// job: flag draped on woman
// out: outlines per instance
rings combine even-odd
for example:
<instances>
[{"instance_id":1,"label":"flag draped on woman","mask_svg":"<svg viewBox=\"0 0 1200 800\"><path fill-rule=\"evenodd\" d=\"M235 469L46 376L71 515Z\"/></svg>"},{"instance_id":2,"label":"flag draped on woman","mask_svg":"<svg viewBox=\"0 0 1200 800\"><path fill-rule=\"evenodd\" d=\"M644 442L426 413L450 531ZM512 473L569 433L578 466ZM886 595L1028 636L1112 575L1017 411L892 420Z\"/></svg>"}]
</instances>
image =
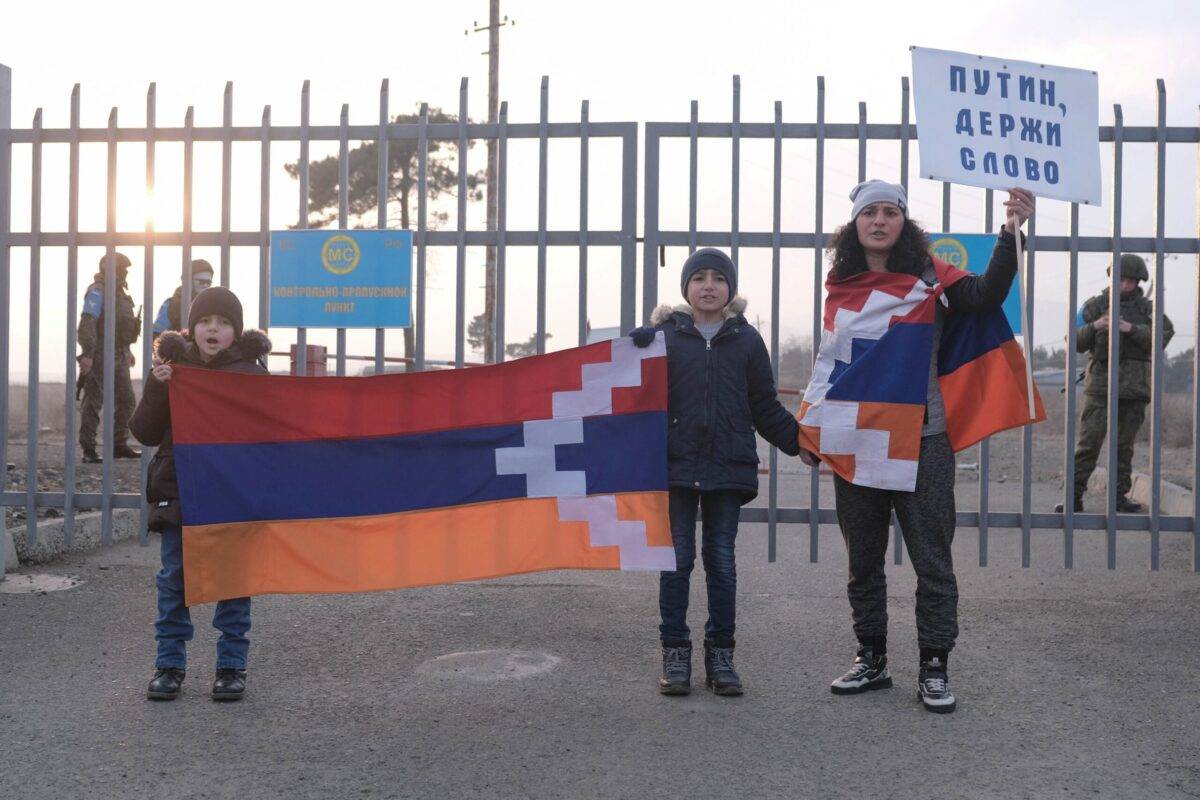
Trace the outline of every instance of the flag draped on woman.
<instances>
[{"instance_id":1,"label":"flag draped on woman","mask_svg":"<svg viewBox=\"0 0 1200 800\"><path fill-rule=\"evenodd\" d=\"M177 367L168 387L183 521L185 587L188 604L266 593L355 592L424 585L562 568L674 570L675 562L668 522L665 347L661 333L649 348L637 348L627 338L481 368L359 378L262 376Z\"/></svg>"},{"instance_id":2,"label":"flag draped on woman","mask_svg":"<svg viewBox=\"0 0 1200 800\"><path fill-rule=\"evenodd\" d=\"M900 273L866 271L844 279L828 278L822 338L814 372L798 413L800 446L816 454L841 477L857 485L901 491L914 491L932 354L936 304L945 302L944 290L969 274L934 258L937 281L931 288L916 276ZM976 312L946 312L937 358L937 375L945 407L947 431L953 450L960 451L999 431L1046 419L1041 400L1035 388L1035 419L1029 419L1025 358L1001 309Z\"/></svg>"}]
</instances>

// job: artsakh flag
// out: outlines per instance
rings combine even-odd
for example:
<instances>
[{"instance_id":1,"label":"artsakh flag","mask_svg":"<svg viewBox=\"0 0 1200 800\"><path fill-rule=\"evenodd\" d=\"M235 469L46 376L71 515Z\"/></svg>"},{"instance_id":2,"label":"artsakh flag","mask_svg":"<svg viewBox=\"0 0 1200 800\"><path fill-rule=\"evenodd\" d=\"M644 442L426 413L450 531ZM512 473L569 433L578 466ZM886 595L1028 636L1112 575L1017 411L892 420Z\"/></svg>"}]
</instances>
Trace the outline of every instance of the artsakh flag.
<instances>
[{"instance_id":1,"label":"artsakh flag","mask_svg":"<svg viewBox=\"0 0 1200 800\"><path fill-rule=\"evenodd\" d=\"M841 477L857 485L910 492L915 488L932 353L936 304L943 301L944 290L969 274L933 258L938 283L929 288L919 277L896 273L864 272L846 279L828 278L822 339L814 371L799 411L800 446L817 454ZM944 402L948 436L954 451L962 450L997 432L1045 419L1045 413L1035 387L1035 419L1029 419L1025 358L1001 309L977 312L949 312L945 315L937 359L937 375Z\"/></svg>"},{"instance_id":2,"label":"artsakh flag","mask_svg":"<svg viewBox=\"0 0 1200 800\"><path fill-rule=\"evenodd\" d=\"M551 569L674 570L675 561L668 521L666 437L666 350L661 333L650 347L638 348L627 338L481 368L353 378L266 376L177 367L169 384L174 446L182 512L186 603L191 604L268 593L360 592L454 582Z\"/></svg>"}]
</instances>

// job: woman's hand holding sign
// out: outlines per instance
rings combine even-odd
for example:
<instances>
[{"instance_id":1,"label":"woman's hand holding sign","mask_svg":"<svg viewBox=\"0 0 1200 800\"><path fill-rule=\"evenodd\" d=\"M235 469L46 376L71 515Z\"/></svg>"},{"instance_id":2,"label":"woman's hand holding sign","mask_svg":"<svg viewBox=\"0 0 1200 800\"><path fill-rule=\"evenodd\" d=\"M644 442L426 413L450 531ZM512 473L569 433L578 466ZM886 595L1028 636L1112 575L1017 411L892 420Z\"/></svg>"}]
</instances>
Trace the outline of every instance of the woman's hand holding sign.
<instances>
[{"instance_id":1,"label":"woman's hand holding sign","mask_svg":"<svg viewBox=\"0 0 1200 800\"><path fill-rule=\"evenodd\" d=\"M1032 216L1035 208L1035 196L1027 190L1018 188L1009 189L1009 199L1004 202L1007 214L1006 229L1015 236L1021 225Z\"/></svg>"}]
</instances>

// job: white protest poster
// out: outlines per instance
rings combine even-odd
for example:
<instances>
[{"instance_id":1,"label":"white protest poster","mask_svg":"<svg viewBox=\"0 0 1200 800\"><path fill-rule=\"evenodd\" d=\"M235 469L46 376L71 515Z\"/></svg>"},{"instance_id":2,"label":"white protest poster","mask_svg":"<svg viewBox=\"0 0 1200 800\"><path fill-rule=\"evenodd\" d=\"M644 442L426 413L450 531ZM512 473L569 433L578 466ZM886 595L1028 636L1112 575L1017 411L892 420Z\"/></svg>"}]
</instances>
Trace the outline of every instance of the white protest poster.
<instances>
[{"instance_id":1,"label":"white protest poster","mask_svg":"<svg viewBox=\"0 0 1200 800\"><path fill-rule=\"evenodd\" d=\"M1102 203L1098 131L1098 78L1096 72L914 46L911 50L914 97L922 177L992 189L1026 188L1038 196L1093 205Z\"/></svg>"}]
</instances>

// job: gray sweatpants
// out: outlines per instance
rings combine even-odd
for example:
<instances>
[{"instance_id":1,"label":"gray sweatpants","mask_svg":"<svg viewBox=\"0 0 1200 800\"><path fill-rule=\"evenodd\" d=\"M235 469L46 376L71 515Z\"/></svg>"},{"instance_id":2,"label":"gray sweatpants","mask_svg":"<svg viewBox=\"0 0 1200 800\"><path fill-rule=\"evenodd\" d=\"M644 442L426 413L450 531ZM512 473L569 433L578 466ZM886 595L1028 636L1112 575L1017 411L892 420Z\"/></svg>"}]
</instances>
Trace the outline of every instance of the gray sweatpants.
<instances>
[{"instance_id":1,"label":"gray sweatpants","mask_svg":"<svg viewBox=\"0 0 1200 800\"><path fill-rule=\"evenodd\" d=\"M918 581L916 595L916 621L919 647L952 650L958 632L957 621L958 594L951 553L956 517L954 493L955 461L946 433L924 437L921 442L916 487L912 493L857 486L835 476L836 503L840 527L847 546L849 562L848 592L855 634L860 640L887 635L887 596L884 566L889 535L890 514L894 507Z\"/></svg>"}]
</instances>

